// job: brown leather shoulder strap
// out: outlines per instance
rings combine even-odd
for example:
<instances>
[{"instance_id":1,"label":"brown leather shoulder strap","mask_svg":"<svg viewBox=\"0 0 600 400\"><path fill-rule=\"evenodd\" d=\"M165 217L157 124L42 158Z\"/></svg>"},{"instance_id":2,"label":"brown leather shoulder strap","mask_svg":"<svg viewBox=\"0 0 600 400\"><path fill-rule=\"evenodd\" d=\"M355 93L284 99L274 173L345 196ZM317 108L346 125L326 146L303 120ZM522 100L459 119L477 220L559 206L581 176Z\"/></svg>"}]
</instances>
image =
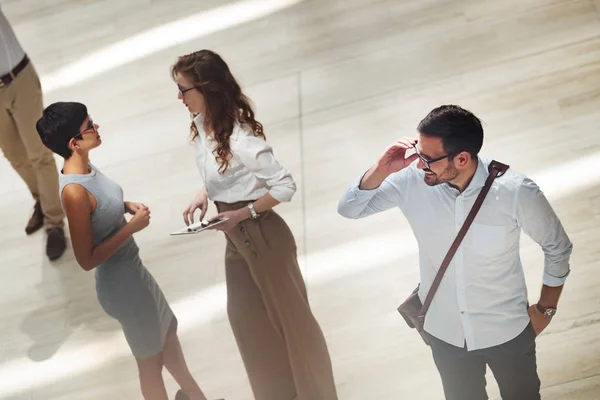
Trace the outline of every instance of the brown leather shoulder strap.
<instances>
[{"instance_id":1,"label":"brown leather shoulder strap","mask_svg":"<svg viewBox=\"0 0 600 400\"><path fill-rule=\"evenodd\" d=\"M464 237L480 208L485 198L491 187L492 183L495 178L503 175L508 170L509 166L505 164L492 160L488 167L489 175L472 208L458 234L444 259L424 302L420 312L420 317L423 319L440 284L444 274Z\"/></svg>"}]
</instances>

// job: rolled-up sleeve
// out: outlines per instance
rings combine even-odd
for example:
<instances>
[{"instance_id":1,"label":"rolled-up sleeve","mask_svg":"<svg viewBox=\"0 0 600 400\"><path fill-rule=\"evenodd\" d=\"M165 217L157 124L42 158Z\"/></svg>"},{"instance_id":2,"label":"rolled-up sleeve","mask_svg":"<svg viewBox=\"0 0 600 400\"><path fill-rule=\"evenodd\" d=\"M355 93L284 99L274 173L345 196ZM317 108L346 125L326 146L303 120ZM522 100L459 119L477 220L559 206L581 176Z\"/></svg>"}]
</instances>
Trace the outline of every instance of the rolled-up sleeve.
<instances>
[{"instance_id":1,"label":"rolled-up sleeve","mask_svg":"<svg viewBox=\"0 0 600 400\"><path fill-rule=\"evenodd\" d=\"M362 218L396 207L401 207L405 199L409 184L411 172L409 167L401 171L387 177L378 188L370 190L360 190L360 184L365 174L363 174L349 187L340 199L338 203L338 213L345 218L354 219Z\"/></svg>"},{"instance_id":2,"label":"rolled-up sleeve","mask_svg":"<svg viewBox=\"0 0 600 400\"><path fill-rule=\"evenodd\" d=\"M296 191L296 185L290 172L285 169L278 161L275 157L271 146L262 138L249 135L244 137L238 143L235 150L242 163L259 179L265 182L271 196L280 202L289 202Z\"/></svg>"},{"instance_id":3,"label":"rolled-up sleeve","mask_svg":"<svg viewBox=\"0 0 600 400\"><path fill-rule=\"evenodd\" d=\"M561 222L541 190L532 180L525 178L518 189L516 208L518 222L524 232L540 245L545 255L543 282L545 285L554 287L563 285L570 272L570 265L569 261L573 246L563 227Z\"/></svg>"}]
</instances>

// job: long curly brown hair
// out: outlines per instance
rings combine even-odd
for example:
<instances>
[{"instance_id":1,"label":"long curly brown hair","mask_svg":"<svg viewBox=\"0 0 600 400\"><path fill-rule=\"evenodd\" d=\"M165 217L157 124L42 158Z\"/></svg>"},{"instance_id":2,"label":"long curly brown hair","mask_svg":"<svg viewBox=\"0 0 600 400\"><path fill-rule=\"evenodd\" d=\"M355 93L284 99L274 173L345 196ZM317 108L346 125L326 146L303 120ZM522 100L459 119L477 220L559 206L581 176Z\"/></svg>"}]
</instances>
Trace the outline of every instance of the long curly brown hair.
<instances>
[{"instance_id":1,"label":"long curly brown hair","mask_svg":"<svg viewBox=\"0 0 600 400\"><path fill-rule=\"evenodd\" d=\"M219 173L224 173L227 169L232 155L230 145L230 138L236 123L250 129L254 135L266 139L262 124L257 121L250 100L243 94L241 89L224 60L215 52L208 50L202 50L189 54L180 56L171 69L171 74L174 80L178 73L193 81L195 88L200 91L204 97L206 108L204 119L205 126L213 129L217 147L213 152L219 165ZM191 126L192 140L198 135L198 130L193 120Z\"/></svg>"}]
</instances>

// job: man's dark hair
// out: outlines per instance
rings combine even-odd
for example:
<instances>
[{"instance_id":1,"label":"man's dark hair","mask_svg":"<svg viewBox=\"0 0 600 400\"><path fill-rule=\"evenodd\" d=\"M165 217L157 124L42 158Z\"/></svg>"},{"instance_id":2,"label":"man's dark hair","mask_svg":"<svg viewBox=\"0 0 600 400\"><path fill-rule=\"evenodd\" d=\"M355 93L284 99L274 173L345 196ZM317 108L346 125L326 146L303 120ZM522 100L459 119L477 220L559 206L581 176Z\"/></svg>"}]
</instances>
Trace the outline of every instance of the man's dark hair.
<instances>
[{"instance_id":1,"label":"man's dark hair","mask_svg":"<svg viewBox=\"0 0 600 400\"><path fill-rule=\"evenodd\" d=\"M74 102L57 102L50 105L44 110L41 118L37 121L36 126L37 131L44 145L55 153L61 156L65 159L69 159L72 153L68 146L69 141L79 133L82 124L88 115L87 107L83 104Z\"/></svg>"},{"instance_id":2,"label":"man's dark hair","mask_svg":"<svg viewBox=\"0 0 600 400\"><path fill-rule=\"evenodd\" d=\"M443 105L432 110L419 124L417 130L422 134L427 136L441 138L445 151L453 156L463 151L468 152L475 160L483 144L483 129L480 120L471 112L455 105Z\"/></svg>"}]
</instances>

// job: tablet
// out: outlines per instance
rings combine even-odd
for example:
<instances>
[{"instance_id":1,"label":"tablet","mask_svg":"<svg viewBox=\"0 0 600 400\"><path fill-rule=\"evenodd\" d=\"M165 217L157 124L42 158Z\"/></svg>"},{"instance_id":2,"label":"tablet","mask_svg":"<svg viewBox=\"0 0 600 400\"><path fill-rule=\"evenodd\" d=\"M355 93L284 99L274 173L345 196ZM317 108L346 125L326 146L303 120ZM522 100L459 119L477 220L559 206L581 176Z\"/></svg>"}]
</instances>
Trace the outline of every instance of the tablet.
<instances>
[{"instance_id":1,"label":"tablet","mask_svg":"<svg viewBox=\"0 0 600 400\"><path fill-rule=\"evenodd\" d=\"M170 233L170 235L184 235L195 234L211 228L228 220L228 218L223 218L225 219L220 219L209 222L200 222Z\"/></svg>"}]
</instances>

